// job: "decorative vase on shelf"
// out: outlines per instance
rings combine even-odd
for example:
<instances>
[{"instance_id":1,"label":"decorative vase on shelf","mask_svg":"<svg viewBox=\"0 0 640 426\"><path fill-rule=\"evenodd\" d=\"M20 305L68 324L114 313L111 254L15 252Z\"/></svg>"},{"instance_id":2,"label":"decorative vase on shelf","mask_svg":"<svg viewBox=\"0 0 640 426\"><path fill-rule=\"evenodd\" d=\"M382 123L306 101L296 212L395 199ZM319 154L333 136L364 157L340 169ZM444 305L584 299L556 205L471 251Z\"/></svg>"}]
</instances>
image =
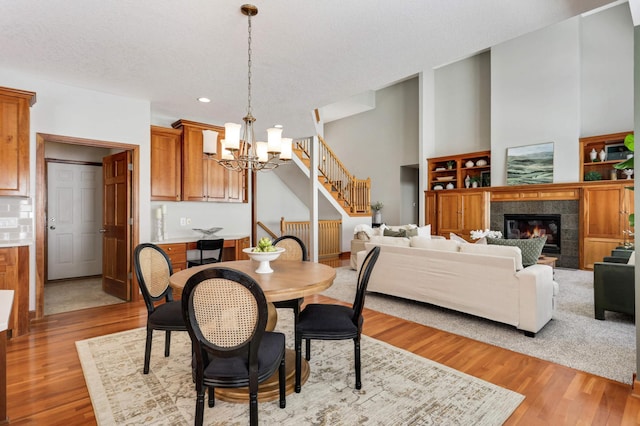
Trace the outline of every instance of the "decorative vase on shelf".
<instances>
[{"instance_id":1,"label":"decorative vase on shelf","mask_svg":"<svg viewBox=\"0 0 640 426\"><path fill-rule=\"evenodd\" d=\"M446 185L446 189L454 189L454 187L453 183L449 182L451 183L449 183Z\"/></svg>"},{"instance_id":2,"label":"decorative vase on shelf","mask_svg":"<svg viewBox=\"0 0 640 426\"><path fill-rule=\"evenodd\" d=\"M477 181L473 181L472 184L472 188L476 188L478 187L478 183Z\"/></svg>"},{"instance_id":3,"label":"decorative vase on shelf","mask_svg":"<svg viewBox=\"0 0 640 426\"><path fill-rule=\"evenodd\" d=\"M487 165L487 161L483 159L481 159L476 162L476 166L481 167L483 167Z\"/></svg>"},{"instance_id":4,"label":"decorative vase on shelf","mask_svg":"<svg viewBox=\"0 0 640 426\"><path fill-rule=\"evenodd\" d=\"M465 187L468 188L470 187L470 177L468 174L465 178L464 183L465 183Z\"/></svg>"},{"instance_id":5,"label":"decorative vase on shelf","mask_svg":"<svg viewBox=\"0 0 640 426\"><path fill-rule=\"evenodd\" d=\"M590 158L592 162L595 162L596 159L598 154L594 147L590 153Z\"/></svg>"},{"instance_id":6,"label":"decorative vase on shelf","mask_svg":"<svg viewBox=\"0 0 640 426\"><path fill-rule=\"evenodd\" d=\"M382 215L380 210L376 210L374 214L374 222L372 222L378 224L382 223Z\"/></svg>"},{"instance_id":7,"label":"decorative vase on shelf","mask_svg":"<svg viewBox=\"0 0 640 426\"><path fill-rule=\"evenodd\" d=\"M473 161L469 160L465 163L465 166L468 168L474 167L474 165L475 165Z\"/></svg>"},{"instance_id":8,"label":"decorative vase on shelf","mask_svg":"<svg viewBox=\"0 0 640 426\"><path fill-rule=\"evenodd\" d=\"M599 157L601 161L605 161L607 156L607 155L604 149L602 149L599 153Z\"/></svg>"},{"instance_id":9,"label":"decorative vase on shelf","mask_svg":"<svg viewBox=\"0 0 640 426\"><path fill-rule=\"evenodd\" d=\"M634 173L634 169L624 169L623 172L627 177L626 178L627 180L631 180Z\"/></svg>"}]
</instances>

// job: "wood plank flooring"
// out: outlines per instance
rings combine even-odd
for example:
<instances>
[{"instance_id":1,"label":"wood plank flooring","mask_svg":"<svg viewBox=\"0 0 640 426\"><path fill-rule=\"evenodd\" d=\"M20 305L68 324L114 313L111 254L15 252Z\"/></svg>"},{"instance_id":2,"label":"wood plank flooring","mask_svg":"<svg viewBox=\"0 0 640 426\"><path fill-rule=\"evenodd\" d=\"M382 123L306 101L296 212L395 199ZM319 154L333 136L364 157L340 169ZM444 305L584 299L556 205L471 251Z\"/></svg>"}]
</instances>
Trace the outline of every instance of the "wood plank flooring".
<instances>
[{"instance_id":1,"label":"wood plank flooring","mask_svg":"<svg viewBox=\"0 0 640 426\"><path fill-rule=\"evenodd\" d=\"M371 310L365 309L365 334L482 379L523 394L527 397L506 424L511 425L627 425L640 424L640 399L631 396L630 386L428 327ZM75 341L144 326L146 321L146 309L141 301L52 315L32 324L30 334L9 340L7 357L8 401L8 412L11 425L95 425L94 414L75 347ZM307 302L331 303L336 301L323 296L307 297ZM366 376L362 384L366 389Z\"/></svg>"}]
</instances>

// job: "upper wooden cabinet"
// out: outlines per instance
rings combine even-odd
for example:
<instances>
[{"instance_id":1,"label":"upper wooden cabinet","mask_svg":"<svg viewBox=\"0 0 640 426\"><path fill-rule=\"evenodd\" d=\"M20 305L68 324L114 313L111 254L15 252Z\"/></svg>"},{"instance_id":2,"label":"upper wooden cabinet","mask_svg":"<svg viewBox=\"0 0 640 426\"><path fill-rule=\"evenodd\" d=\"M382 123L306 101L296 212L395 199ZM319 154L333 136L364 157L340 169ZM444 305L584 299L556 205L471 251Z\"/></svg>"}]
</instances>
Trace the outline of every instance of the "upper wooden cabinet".
<instances>
[{"instance_id":1,"label":"upper wooden cabinet","mask_svg":"<svg viewBox=\"0 0 640 426\"><path fill-rule=\"evenodd\" d=\"M182 132L177 129L151 126L151 179L150 183L151 191L151 200L160 201L180 201L182 198L181 185L182 187Z\"/></svg>"},{"instance_id":2,"label":"upper wooden cabinet","mask_svg":"<svg viewBox=\"0 0 640 426\"><path fill-rule=\"evenodd\" d=\"M193 122L185 120L180 120L172 124L172 128L182 130L182 201L208 201L247 202L247 173L229 171L218 163L214 158L220 158L222 153L220 140L224 139L225 130L223 127ZM203 130L213 130L218 132L218 138L217 155L208 155L203 153Z\"/></svg>"},{"instance_id":3,"label":"upper wooden cabinet","mask_svg":"<svg viewBox=\"0 0 640 426\"><path fill-rule=\"evenodd\" d=\"M0 87L0 196L29 196L29 156L30 112L29 108L35 103L36 93Z\"/></svg>"},{"instance_id":4,"label":"upper wooden cabinet","mask_svg":"<svg viewBox=\"0 0 640 426\"><path fill-rule=\"evenodd\" d=\"M467 175L471 181L473 179L478 179L478 187L486 187L490 186L490 150L470 153L440 157L427 159L428 167L428 190L446 189L447 185L451 183L454 189L466 189L465 182Z\"/></svg>"},{"instance_id":5,"label":"upper wooden cabinet","mask_svg":"<svg viewBox=\"0 0 640 426\"><path fill-rule=\"evenodd\" d=\"M628 215L634 212L634 192L626 188L629 183L622 181L617 182L595 182L591 184L585 184L582 190L582 198L580 208L580 235L581 253L580 268L585 269L592 269L594 262L602 261L603 257L610 255L611 250L629 241L629 233L625 234L629 229Z\"/></svg>"},{"instance_id":6,"label":"upper wooden cabinet","mask_svg":"<svg viewBox=\"0 0 640 426\"><path fill-rule=\"evenodd\" d=\"M614 165L626 159L626 154L631 154L624 145L624 138L633 131L624 132L588 137L580 138L580 177L581 181L626 179L626 175L620 170L614 169ZM605 155L604 160L601 159L600 154L604 149ZM596 154L592 161L592 152Z\"/></svg>"}]
</instances>

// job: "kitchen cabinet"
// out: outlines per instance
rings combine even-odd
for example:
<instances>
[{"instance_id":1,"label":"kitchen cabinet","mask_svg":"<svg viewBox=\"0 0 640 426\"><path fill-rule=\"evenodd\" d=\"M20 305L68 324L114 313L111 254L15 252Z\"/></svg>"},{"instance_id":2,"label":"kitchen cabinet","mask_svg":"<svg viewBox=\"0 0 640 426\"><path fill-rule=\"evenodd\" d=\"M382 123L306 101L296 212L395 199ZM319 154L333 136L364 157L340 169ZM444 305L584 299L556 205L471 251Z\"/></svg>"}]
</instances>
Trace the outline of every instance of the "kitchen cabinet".
<instances>
[{"instance_id":1,"label":"kitchen cabinet","mask_svg":"<svg viewBox=\"0 0 640 426\"><path fill-rule=\"evenodd\" d=\"M151 161L151 178L150 183L151 201L180 201L182 197L182 131L178 129L151 126L151 151L150 155Z\"/></svg>"},{"instance_id":2,"label":"kitchen cabinet","mask_svg":"<svg viewBox=\"0 0 640 426\"><path fill-rule=\"evenodd\" d=\"M629 184L623 181L595 182L589 185L585 184L582 189L582 195L580 207L580 248L580 269L593 269L593 263L602 261L604 257L610 255L611 250L627 242L634 242L627 232L630 230L628 218L629 214L633 213L634 192L626 188Z\"/></svg>"},{"instance_id":3,"label":"kitchen cabinet","mask_svg":"<svg viewBox=\"0 0 640 426\"><path fill-rule=\"evenodd\" d=\"M0 196L29 196L29 173L30 161L29 157L30 135L30 108L35 102L37 95L33 92L0 87Z\"/></svg>"},{"instance_id":4,"label":"kitchen cabinet","mask_svg":"<svg viewBox=\"0 0 640 426\"><path fill-rule=\"evenodd\" d=\"M10 337L16 337L29 333L29 246L10 247L0 248L0 290L14 290L13 306L10 314L8 328Z\"/></svg>"},{"instance_id":5,"label":"kitchen cabinet","mask_svg":"<svg viewBox=\"0 0 640 426\"><path fill-rule=\"evenodd\" d=\"M182 201L247 202L247 175L245 171L238 172L227 170L215 160L220 159L222 154L221 142L224 138L225 129L223 127L193 122L185 120L180 120L172 124L172 128L182 130ZM218 132L217 154L203 154L203 130L212 130Z\"/></svg>"},{"instance_id":6,"label":"kitchen cabinet","mask_svg":"<svg viewBox=\"0 0 640 426\"><path fill-rule=\"evenodd\" d=\"M450 233L454 233L466 239L470 239L470 234L471 230L485 229L489 228L490 221L489 219L490 211L489 206L490 192L481 190L466 189L462 190L452 190L438 191L436 198L436 231L431 232L448 238Z\"/></svg>"}]
</instances>

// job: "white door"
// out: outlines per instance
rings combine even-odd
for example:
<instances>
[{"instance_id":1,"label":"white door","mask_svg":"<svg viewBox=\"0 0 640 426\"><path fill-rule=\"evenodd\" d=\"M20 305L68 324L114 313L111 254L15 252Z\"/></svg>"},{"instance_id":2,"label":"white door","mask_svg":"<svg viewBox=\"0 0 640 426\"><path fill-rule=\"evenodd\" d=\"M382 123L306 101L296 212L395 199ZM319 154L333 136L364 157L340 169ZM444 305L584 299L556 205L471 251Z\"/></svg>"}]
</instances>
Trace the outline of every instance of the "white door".
<instances>
[{"instance_id":1,"label":"white door","mask_svg":"<svg viewBox=\"0 0 640 426\"><path fill-rule=\"evenodd\" d=\"M48 207L47 211L48 263L47 279L51 280L98 275L102 275L102 237L99 231L101 227L102 183L102 169L100 165L91 165L50 162L48 164L47 178L48 182Z\"/></svg>"}]
</instances>

